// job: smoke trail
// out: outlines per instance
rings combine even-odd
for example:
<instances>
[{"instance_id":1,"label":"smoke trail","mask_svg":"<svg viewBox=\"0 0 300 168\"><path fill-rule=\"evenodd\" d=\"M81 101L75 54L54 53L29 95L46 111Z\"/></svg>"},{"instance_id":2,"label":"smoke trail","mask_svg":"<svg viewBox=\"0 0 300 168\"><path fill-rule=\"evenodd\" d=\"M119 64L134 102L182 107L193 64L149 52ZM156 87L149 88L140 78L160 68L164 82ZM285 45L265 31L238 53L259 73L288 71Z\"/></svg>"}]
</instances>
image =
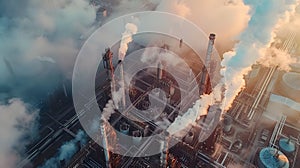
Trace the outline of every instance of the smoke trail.
<instances>
[{"instance_id":1,"label":"smoke trail","mask_svg":"<svg viewBox=\"0 0 300 168\"><path fill-rule=\"evenodd\" d=\"M103 114L102 118L108 120L113 112L114 112L114 108L119 109L119 104L122 100L122 99L125 95L125 79L124 75L123 64L121 63L119 64L120 68L119 67L120 71L120 79L119 83L120 87L117 91L112 92L112 99L114 101L110 101L106 104L106 108L104 108ZM119 61L123 61L126 55L128 48L128 44L132 42L133 41L132 36L137 33L138 29L137 25L132 23L127 23L125 26L125 32L123 33L122 34L119 51L119 56L118 54Z\"/></svg>"},{"instance_id":2,"label":"smoke trail","mask_svg":"<svg viewBox=\"0 0 300 168\"><path fill-rule=\"evenodd\" d=\"M37 128L36 121L38 117L38 110L34 109L19 99L10 99L7 104L0 104L0 124L1 122L0 131L1 136L0 141L0 167L13 168L17 166L16 163L22 158L22 154L25 150L25 146L33 139L33 135Z\"/></svg>"},{"instance_id":3,"label":"smoke trail","mask_svg":"<svg viewBox=\"0 0 300 168\"><path fill-rule=\"evenodd\" d=\"M251 69L251 65L255 64L257 60L265 54L265 50L269 47L271 43L274 39L274 32L276 28L282 21L281 19L287 15L290 15L294 12L287 12L290 11L295 11L290 9L297 7L295 6L297 5L296 1L290 1L288 2L283 0L277 1L267 1L253 0L251 1L245 0L245 3L251 7L251 13L252 15L247 27L244 31L240 36L240 42L235 46L234 51L225 53L224 55L224 59L221 64L225 67L222 73L224 77L226 90L225 93L225 98L226 98L224 103L225 109L229 109L234 99L242 89L245 85L244 77Z\"/></svg>"},{"instance_id":4,"label":"smoke trail","mask_svg":"<svg viewBox=\"0 0 300 168\"><path fill-rule=\"evenodd\" d=\"M195 119L207 114L207 110L212 100L211 97L211 95L202 95L200 99L195 102L195 105L186 112L185 112L183 116L178 116L173 123L169 126L167 130L171 135L175 135L176 136L181 137L184 135L185 131L183 129L183 133L182 131L178 132L180 130L182 130L182 128L188 128L195 123Z\"/></svg>"},{"instance_id":5,"label":"smoke trail","mask_svg":"<svg viewBox=\"0 0 300 168\"><path fill-rule=\"evenodd\" d=\"M221 97L222 93L221 90L223 85L219 84L214 88L214 92L211 94L202 95L199 100L197 100L193 106L186 112L181 116L178 116L172 124L168 127L167 131L172 135L174 135L178 137L182 137L186 134L185 130L196 123L195 119L199 120L201 116L207 115L209 106L221 101ZM183 131L179 131L178 133L178 129ZM183 127L184 129L182 130Z\"/></svg>"},{"instance_id":6,"label":"smoke trail","mask_svg":"<svg viewBox=\"0 0 300 168\"><path fill-rule=\"evenodd\" d=\"M102 114L101 118L105 120L106 121L108 121L109 120L111 115L114 113L116 108L114 104L117 104L113 102L115 101L118 102L122 101L120 100L116 100L112 101L114 100L109 100L102 112ZM121 94L117 95L113 95L113 97L117 97L117 98L121 97Z\"/></svg>"},{"instance_id":7,"label":"smoke trail","mask_svg":"<svg viewBox=\"0 0 300 168\"><path fill-rule=\"evenodd\" d=\"M67 163L72 157L80 148L79 146L78 148L78 144L82 145L86 144L87 140L86 138L87 138L86 134L81 130L80 129L76 135L75 139L72 140L65 143L60 147L59 151L56 156L46 161L43 166L39 167L42 168L61 168L60 161L63 161Z\"/></svg>"},{"instance_id":8,"label":"smoke trail","mask_svg":"<svg viewBox=\"0 0 300 168\"><path fill-rule=\"evenodd\" d=\"M267 49L266 53L264 57L260 58L259 63L267 67L278 66L279 69L281 70L288 71L291 69L290 65L297 62L297 59L292 57L290 54L285 51L283 51L274 47L270 47L272 48Z\"/></svg>"},{"instance_id":9,"label":"smoke trail","mask_svg":"<svg viewBox=\"0 0 300 168\"><path fill-rule=\"evenodd\" d=\"M120 43L119 54L119 60L123 61L126 55L128 48L128 44L133 41L132 36L132 35L136 34L138 29L136 25L132 23L127 23L125 27L125 31L122 35L121 44Z\"/></svg>"}]
</instances>

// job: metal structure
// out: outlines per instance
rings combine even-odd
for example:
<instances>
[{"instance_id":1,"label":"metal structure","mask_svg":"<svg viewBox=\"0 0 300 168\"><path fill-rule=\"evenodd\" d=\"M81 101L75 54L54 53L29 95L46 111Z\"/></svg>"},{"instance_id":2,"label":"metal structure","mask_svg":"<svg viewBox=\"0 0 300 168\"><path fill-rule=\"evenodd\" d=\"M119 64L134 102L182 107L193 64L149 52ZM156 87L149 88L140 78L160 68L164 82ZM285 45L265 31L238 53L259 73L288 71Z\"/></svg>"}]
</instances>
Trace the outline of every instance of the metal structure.
<instances>
[{"instance_id":1,"label":"metal structure","mask_svg":"<svg viewBox=\"0 0 300 168\"><path fill-rule=\"evenodd\" d=\"M211 59L213 51L215 41L216 37L216 35L215 34L211 34L210 33L208 46L206 54L205 66L203 67L202 74L203 72L201 79L201 85L202 87L201 92L204 93L209 93L210 91L210 89L205 86L209 85L209 76L211 68Z\"/></svg>"}]
</instances>

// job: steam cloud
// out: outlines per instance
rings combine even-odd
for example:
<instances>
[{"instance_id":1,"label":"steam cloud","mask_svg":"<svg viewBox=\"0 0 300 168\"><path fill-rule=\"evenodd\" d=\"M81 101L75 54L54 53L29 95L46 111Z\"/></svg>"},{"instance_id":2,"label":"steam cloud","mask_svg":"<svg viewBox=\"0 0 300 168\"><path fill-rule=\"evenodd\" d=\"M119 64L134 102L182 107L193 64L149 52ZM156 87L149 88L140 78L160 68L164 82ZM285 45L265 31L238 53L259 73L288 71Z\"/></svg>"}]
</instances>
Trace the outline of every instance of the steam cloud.
<instances>
[{"instance_id":1,"label":"steam cloud","mask_svg":"<svg viewBox=\"0 0 300 168\"><path fill-rule=\"evenodd\" d=\"M56 156L46 161L44 165L39 168L61 168L60 161L64 161L67 163L72 157L79 149L78 144L82 145L81 146L86 144L87 140L86 138L86 134L81 130L80 129L76 135L75 139L72 140L65 143L60 147L59 151Z\"/></svg>"},{"instance_id":2,"label":"steam cloud","mask_svg":"<svg viewBox=\"0 0 300 168\"><path fill-rule=\"evenodd\" d=\"M7 104L0 104L0 124L1 122L0 131L1 136L0 141L0 167L13 168L17 166L16 163L22 158L22 154L24 151L26 145L33 139L33 135L36 130L36 121L38 117L38 110L35 109L26 104L20 99L10 99Z\"/></svg>"},{"instance_id":3,"label":"steam cloud","mask_svg":"<svg viewBox=\"0 0 300 168\"><path fill-rule=\"evenodd\" d=\"M224 47L224 44L233 44L234 40L240 41L234 47L233 51L227 52L223 55L222 65L224 68L221 73L224 77L221 82L226 86L224 105L226 111L229 109L234 99L245 85L244 76L251 70L251 66L256 63L259 59L264 60L270 60L263 63L267 66L277 65L284 70L288 70L290 64L295 61L289 55L284 52L274 48L269 49L275 38L276 30L284 24L286 24L294 13L298 2L294 0L288 1L283 0L274 2L264 1L251 1L245 0L244 2L239 0L235 1L226 1L225 3L220 1L183 1L178 2L165 0L158 5L157 10L172 12L183 16L193 21L207 32L214 32L218 34L217 47L221 52L231 49L230 45L225 45L225 48L220 47L220 42ZM191 119L202 113L199 110L199 102L194 107L187 112L185 116L180 117L168 128L171 133L175 131L178 126L183 127L182 123L192 124ZM214 88L212 95L221 97L221 87ZM230 27L231 31L224 33L224 27ZM220 16L225 16L224 22L220 21ZM175 4L178 8L167 8ZM216 101L212 98L209 104L212 104ZM198 9L202 7L203 5L203 9Z\"/></svg>"},{"instance_id":4,"label":"steam cloud","mask_svg":"<svg viewBox=\"0 0 300 168\"><path fill-rule=\"evenodd\" d=\"M107 121L108 121L111 115L115 112L115 108L116 108L114 104L114 102L113 100L109 100L104 109L103 108L102 117L101 115L102 119L103 119ZM121 95L114 95L114 97L121 97ZM116 100L114 101L119 102L121 100Z\"/></svg>"},{"instance_id":5,"label":"steam cloud","mask_svg":"<svg viewBox=\"0 0 300 168\"><path fill-rule=\"evenodd\" d=\"M131 23L127 23L125 27L125 31L122 35L121 44L120 43L119 54L119 60L123 61L128 49L128 45L131 41L132 43L132 36L137 33L138 28L137 27L135 24Z\"/></svg>"},{"instance_id":6,"label":"steam cloud","mask_svg":"<svg viewBox=\"0 0 300 168\"><path fill-rule=\"evenodd\" d=\"M245 3L251 7L251 12L252 16L248 24L248 26L240 36L240 42L235 45L234 51L225 53L224 58L222 65L225 67L222 73L224 77L225 87L226 87L225 96L225 103L224 101L225 110L230 108L232 103L234 99L245 85L244 76L251 70L251 66L257 62L260 57L264 57L266 49L270 47L271 44L274 40L275 33L275 29L283 23L283 19L293 14L295 8L299 3L296 1L291 1L287 2L283 0L281 1L265 1L255 0L251 1L245 0Z\"/></svg>"},{"instance_id":7,"label":"steam cloud","mask_svg":"<svg viewBox=\"0 0 300 168\"><path fill-rule=\"evenodd\" d=\"M103 110L102 118L108 121L112 113L114 113L114 108L119 109L119 105L124 95L125 97L125 80L123 66L121 62L120 67L120 76L121 78L119 82L120 88L119 87L118 91L113 91L112 94L113 100L108 102ZM137 25L133 23L127 23L125 26L125 31L126 32L122 33L119 51L119 61L123 61L125 57L128 50L128 44L132 42L133 41L132 36L137 33L138 29Z\"/></svg>"},{"instance_id":8,"label":"steam cloud","mask_svg":"<svg viewBox=\"0 0 300 168\"><path fill-rule=\"evenodd\" d=\"M288 53L287 52L274 47L270 47L272 48L267 49L265 56L259 59L259 63L267 67L276 66L281 70L288 71L291 69L290 65L298 61Z\"/></svg>"}]
</instances>

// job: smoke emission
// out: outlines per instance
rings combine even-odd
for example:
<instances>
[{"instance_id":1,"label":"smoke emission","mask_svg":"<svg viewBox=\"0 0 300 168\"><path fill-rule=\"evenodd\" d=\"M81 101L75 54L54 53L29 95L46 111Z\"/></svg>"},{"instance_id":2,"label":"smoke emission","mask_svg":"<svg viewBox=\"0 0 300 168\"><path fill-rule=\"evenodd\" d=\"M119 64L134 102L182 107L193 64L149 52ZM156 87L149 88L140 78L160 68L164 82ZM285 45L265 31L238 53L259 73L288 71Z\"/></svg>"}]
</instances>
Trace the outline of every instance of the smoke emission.
<instances>
[{"instance_id":1,"label":"smoke emission","mask_svg":"<svg viewBox=\"0 0 300 168\"><path fill-rule=\"evenodd\" d=\"M119 51L119 60L123 61L128 49L128 44L133 41L132 37L135 33L136 34L138 29L136 25L132 23L127 23L125 27L125 31L122 35Z\"/></svg>"},{"instance_id":2,"label":"smoke emission","mask_svg":"<svg viewBox=\"0 0 300 168\"><path fill-rule=\"evenodd\" d=\"M251 66L256 63L260 57L263 57L267 48L269 48L271 44L274 40L275 33L275 29L282 24L283 20L294 13L292 9L296 8L298 1L291 1L287 2L283 0L279 1L267 1L253 0L251 1L245 0L245 3L251 7L251 15L252 15L247 27L239 37L240 42L235 45L234 51L225 53L224 58L222 65L225 67L222 73L223 73L226 90L225 93L225 101L224 103L225 109L229 109L234 99L245 85L244 76L251 70Z\"/></svg>"},{"instance_id":3,"label":"smoke emission","mask_svg":"<svg viewBox=\"0 0 300 168\"><path fill-rule=\"evenodd\" d=\"M294 57L293 57L288 53L287 52L274 47L272 47L267 49L264 56L263 57L259 59L259 63L267 67L278 66L279 69L285 71L290 71L291 68L290 65L297 62L297 59Z\"/></svg>"},{"instance_id":4,"label":"smoke emission","mask_svg":"<svg viewBox=\"0 0 300 168\"><path fill-rule=\"evenodd\" d=\"M42 168L61 168L60 161L63 161L67 163L72 157L80 148L80 146L81 146L86 144L87 140L87 135L81 130L80 129L76 135L75 139L72 140L65 143L60 147L58 152L56 156L46 161L43 166L39 167ZM80 145L79 147L78 144Z\"/></svg>"}]
</instances>

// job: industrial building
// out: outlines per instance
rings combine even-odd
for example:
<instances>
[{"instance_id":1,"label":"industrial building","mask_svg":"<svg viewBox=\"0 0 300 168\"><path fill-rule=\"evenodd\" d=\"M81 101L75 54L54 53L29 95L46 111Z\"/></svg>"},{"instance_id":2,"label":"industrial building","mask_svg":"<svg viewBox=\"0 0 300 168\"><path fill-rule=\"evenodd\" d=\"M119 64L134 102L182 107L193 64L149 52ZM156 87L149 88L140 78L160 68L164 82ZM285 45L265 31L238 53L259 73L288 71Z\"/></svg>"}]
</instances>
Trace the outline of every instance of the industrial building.
<instances>
[{"instance_id":1,"label":"industrial building","mask_svg":"<svg viewBox=\"0 0 300 168\"><path fill-rule=\"evenodd\" d=\"M128 75L128 70L132 67L128 67L125 62L119 61L114 65L112 49L107 49L103 55L103 67L107 70L107 74L112 84L111 87L113 91L122 90L122 99L108 121L119 133L116 138L121 145L125 137L124 135L132 136L132 142L126 142L129 146L139 144L142 137L150 136L154 134L158 134L162 131L160 127L159 122L167 121L171 123L175 120L178 115L183 115L182 113L192 106L192 102L196 101L200 97L183 97L182 92L188 93L197 87L199 94L210 93L212 88L208 72L212 68L208 68L200 64L194 65L196 61L189 64L192 70L188 71L171 67L173 72L178 75L176 79L169 71L165 70L168 65L165 61L160 62L154 67L143 69L135 73L128 85L123 88L117 83L124 82L124 77ZM210 136L205 134L204 128L212 124L210 121L219 122L220 112L217 106L207 109L208 114L210 110L212 115L202 116L197 127L193 127L186 136L182 137L178 143L173 147L168 148L168 143L173 140L178 138L168 134L160 143L161 149L161 153L153 157L161 161L150 163L141 158L118 157L117 161L111 158L109 151L104 150L105 160L112 163L105 167L110 167L118 162L123 166L137 164L146 167L168 167L177 163L185 162L187 167L193 159L200 161L209 158L216 152L216 143L220 140L219 138L222 131L220 123ZM214 40L216 36L212 33L209 37L209 42L205 60L207 65L210 65L211 55L213 51ZM182 58L187 62L191 62L191 58L199 61L199 58L183 56ZM167 44L163 44L159 52L165 52L165 48L171 48ZM137 62L134 64L139 64L135 58L131 59L129 55L127 59L131 62ZM184 89L179 86L178 80L184 81ZM164 109L158 109L163 101L166 102ZM180 42L180 48L185 47L181 38ZM126 99L125 93L123 93L128 91L129 98ZM189 72L190 77L183 73L184 71ZM198 85L191 85L193 80ZM134 109L138 109L139 113L134 112ZM159 106L150 106L153 103ZM105 139L102 144L107 144ZM182 153L188 153L183 157ZM140 122L145 119L147 122ZM128 107L127 104L133 104ZM126 150L128 147L123 146ZM139 111L146 111L145 113Z\"/></svg>"},{"instance_id":2,"label":"industrial building","mask_svg":"<svg viewBox=\"0 0 300 168\"><path fill-rule=\"evenodd\" d=\"M141 44L133 43L129 45L128 56L123 60L118 60L116 54L119 47L119 43L107 49L101 53L104 61L99 63L99 68L96 78L96 85L95 89L98 105L102 111L106 112L111 109L109 117L100 117L95 115L91 123L95 120L96 133L99 137L96 141L87 137L87 142L81 145L77 142L76 151L71 158L59 160L59 167L73 167L92 168L96 167L111 168L143 167L148 168L167 167L174 168L189 167L206 168L230 168L235 167L258 168L295 168L300 165L299 144L300 132L290 116L283 112L276 118L269 114L268 108L272 103L280 101L289 104L297 98L296 94L284 99L272 92L272 84L278 87L283 88L290 92L297 93L298 88L288 83L298 77L297 67L293 69L297 72L280 74L276 68L264 68L258 65L253 67L256 74L250 74L246 79L246 88L240 92L230 109L225 113L221 110L219 102L207 107L207 114L200 117L186 129L181 137L169 134L164 129L192 107L194 102L199 99L199 95L211 93L212 89L209 73L217 67L212 59L214 41L217 35L209 34L207 47L204 54L206 59L202 61L193 51L179 55L180 51L189 49L182 39L175 39L161 35L155 37L167 39L154 48L160 54L169 54L167 50L173 50L188 65L189 69L182 66L173 66L164 60L159 61L149 67L143 68L131 74L138 67L142 67L146 64L133 55L141 56L147 47ZM53 120L56 124L51 124L41 131L45 137L28 150L28 158L20 163L19 167L35 167L45 162L44 158L52 158L65 141L71 141L76 137L76 133L81 127L73 108L67 107L60 107L61 111L54 113L54 117L48 116L49 120ZM145 142L143 139L155 135L165 135L157 139ZM64 85L61 94L67 98L70 94ZM154 155L147 155L147 151L160 151ZM122 95L116 102L114 99L114 94ZM285 80L276 83L277 77ZM103 18L106 11L102 8ZM170 39L174 44L168 43Z\"/></svg>"}]
</instances>

